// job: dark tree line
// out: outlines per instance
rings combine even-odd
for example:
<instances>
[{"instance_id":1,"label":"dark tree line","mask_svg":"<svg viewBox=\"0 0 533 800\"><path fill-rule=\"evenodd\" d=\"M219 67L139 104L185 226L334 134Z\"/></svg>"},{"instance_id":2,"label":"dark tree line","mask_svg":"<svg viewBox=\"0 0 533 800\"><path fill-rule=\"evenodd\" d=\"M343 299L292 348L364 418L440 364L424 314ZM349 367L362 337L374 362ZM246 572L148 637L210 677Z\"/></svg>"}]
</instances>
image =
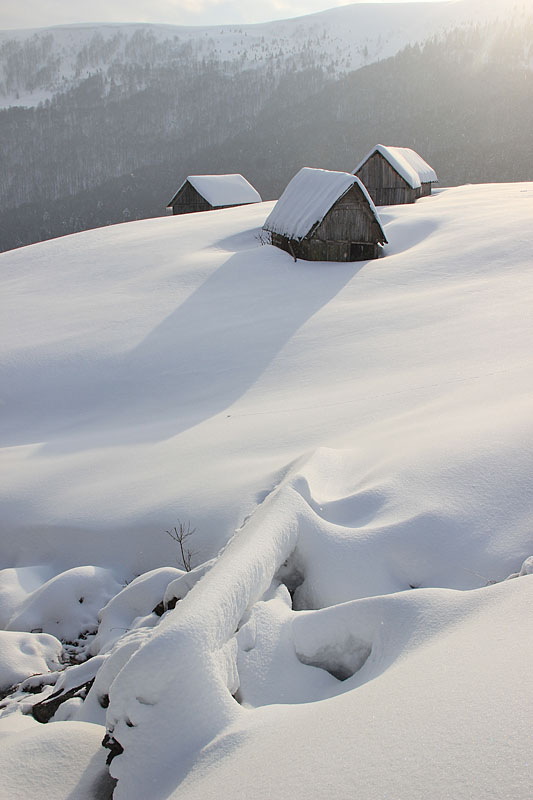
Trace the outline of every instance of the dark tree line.
<instances>
[{"instance_id":1,"label":"dark tree line","mask_svg":"<svg viewBox=\"0 0 533 800\"><path fill-rule=\"evenodd\" d=\"M91 227L163 214L165 205L185 175L197 172L243 172L267 199L277 197L290 177L303 165L350 170L375 142L413 146L436 167L443 186L468 182L533 180L533 73L530 67L533 51L533 24L462 28L339 78L333 78L312 47L306 48L304 60L244 69L211 59L184 61L180 67L161 63L150 51L150 40L141 42L156 63L112 63L36 109L13 108L0 113L1 154L0 159L0 248L5 249ZM79 54L81 72L97 58L97 50Z\"/></svg>"}]
</instances>

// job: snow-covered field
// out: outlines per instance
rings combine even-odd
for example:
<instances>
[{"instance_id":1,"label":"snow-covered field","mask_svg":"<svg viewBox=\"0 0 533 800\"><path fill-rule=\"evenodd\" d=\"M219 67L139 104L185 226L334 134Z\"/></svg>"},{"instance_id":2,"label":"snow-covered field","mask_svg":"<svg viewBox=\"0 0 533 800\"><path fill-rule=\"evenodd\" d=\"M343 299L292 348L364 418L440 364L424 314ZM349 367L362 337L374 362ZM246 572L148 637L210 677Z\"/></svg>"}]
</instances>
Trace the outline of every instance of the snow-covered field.
<instances>
[{"instance_id":1,"label":"snow-covered field","mask_svg":"<svg viewBox=\"0 0 533 800\"><path fill-rule=\"evenodd\" d=\"M533 371L533 183L449 188L409 206L380 209L388 243L380 260L352 264L296 263L285 253L260 243L259 231L273 204L137 222L91 231L0 255L2 311L1 361L2 511L0 581L1 798L104 798L113 790L104 759L110 754L115 800L242 798L355 798L408 800L532 797L529 667L532 658L533 528ZM180 523L197 529L185 543L193 552L191 573L184 572L176 543L165 533Z\"/></svg>"}]
</instances>

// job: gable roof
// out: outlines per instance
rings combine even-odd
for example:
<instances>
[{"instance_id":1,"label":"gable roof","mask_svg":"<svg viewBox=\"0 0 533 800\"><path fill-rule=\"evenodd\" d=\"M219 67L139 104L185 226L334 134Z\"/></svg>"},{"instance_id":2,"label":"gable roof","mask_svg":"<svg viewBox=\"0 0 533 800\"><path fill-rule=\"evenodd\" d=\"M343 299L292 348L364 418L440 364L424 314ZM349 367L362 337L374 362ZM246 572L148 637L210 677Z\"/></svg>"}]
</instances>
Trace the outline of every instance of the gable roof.
<instances>
[{"instance_id":1,"label":"gable roof","mask_svg":"<svg viewBox=\"0 0 533 800\"><path fill-rule=\"evenodd\" d=\"M169 207L173 204L184 185L189 182L198 193L214 208L220 207L262 202L262 198L253 186L241 174L224 174L222 175L191 175L187 177L170 202Z\"/></svg>"},{"instance_id":2,"label":"gable roof","mask_svg":"<svg viewBox=\"0 0 533 800\"><path fill-rule=\"evenodd\" d=\"M379 144L372 149L353 171L355 175L375 152L380 153L409 185L413 189L420 188L422 183L433 182L438 182L437 175L431 166L417 153L413 150L409 148L386 146Z\"/></svg>"},{"instance_id":3,"label":"gable roof","mask_svg":"<svg viewBox=\"0 0 533 800\"><path fill-rule=\"evenodd\" d=\"M319 225L335 203L348 192L354 184L358 186L368 202L369 206L382 233L384 241L386 240L377 211L365 187L357 177L348 173L303 167L290 181L263 226L264 230L296 240L302 240Z\"/></svg>"}]
</instances>

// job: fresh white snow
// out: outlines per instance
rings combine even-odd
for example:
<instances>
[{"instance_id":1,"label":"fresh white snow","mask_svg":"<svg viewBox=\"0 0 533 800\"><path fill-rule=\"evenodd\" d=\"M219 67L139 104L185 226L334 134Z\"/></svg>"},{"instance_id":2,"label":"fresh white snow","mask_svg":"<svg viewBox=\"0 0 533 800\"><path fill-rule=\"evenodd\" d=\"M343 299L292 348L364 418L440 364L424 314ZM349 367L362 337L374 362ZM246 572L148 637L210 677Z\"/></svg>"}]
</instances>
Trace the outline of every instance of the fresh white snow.
<instances>
[{"instance_id":1,"label":"fresh white snow","mask_svg":"<svg viewBox=\"0 0 533 800\"><path fill-rule=\"evenodd\" d=\"M295 262L285 252L261 243L260 232L273 203L131 223L70 236L1 255L2 512L0 598L2 692L21 682L0 704L1 764L5 797L94 797L97 783L106 779L104 732L124 748L110 764L117 800L280 796L469 800L473 797L529 799L531 791L529 665L533 656L531 475L533 470L531 263L533 183L447 188L412 205L379 209L388 243L380 260L350 264ZM185 574L176 543L165 533L180 521L192 524L193 571ZM50 723L40 725L30 714L65 694Z\"/></svg>"},{"instance_id":2,"label":"fresh white snow","mask_svg":"<svg viewBox=\"0 0 533 800\"><path fill-rule=\"evenodd\" d=\"M0 720L0 769L2 773L1 797L6 800L49 800L61 798L74 800L88 800L110 797L110 784L105 763L105 753L100 746L101 733L100 726L77 722L59 722L44 726L24 716L14 726L12 719Z\"/></svg>"},{"instance_id":3,"label":"fresh white snow","mask_svg":"<svg viewBox=\"0 0 533 800\"><path fill-rule=\"evenodd\" d=\"M59 668L62 651L61 642L55 637L45 633L23 633L1 630L0 635L0 692L4 692L33 674L46 672L50 670Z\"/></svg>"},{"instance_id":4,"label":"fresh white snow","mask_svg":"<svg viewBox=\"0 0 533 800\"><path fill-rule=\"evenodd\" d=\"M264 225L264 230L286 236L291 239L301 240L321 222L332 207L354 184L362 191L378 224L381 228L381 222L374 204L362 182L356 177L347 173L304 167L292 178L267 218Z\"/></svg>"},{"instance_id":5,"label":"fresh white snow","mask_svg":"<svg viewBox=\"0 0 533 800\"><path fill-rule=\"evenodd\" d=\"M508 584L466 594L440 590L413 591L315 612L313 635L316 643L336 647L364 635L372 651L361 671L338 685L335 693L323 686L322 697L315 700L320 677L301 675L314 667L300 667L300 679L316 690L309 697L316 702L285 704L278 699L262 707L242 711L237 720L196 758L183 782L171 794L154 792L151 796L209 800L222 797L270 799L274 782L284 796L297 798L356 797L413 800L461 798L503 798L511 794L524 800L531 795L530 735L531 702L527 694L532 631L525 631L531 602L533 579L520 579L512 593ZM298 646L300 633L294 623L293 634ZM302 618L300 628L312 619ZM127 797L118 790L116 797Z\"/></svg>"},{"instance_id":6,"label":"fresh white snow","mask_svg":"<svg viewBox=\"0 0 533 800\"><path fill-rule=\"evenodd\" d=\"M118 592L121 587L112 572L100 567L82 566L62 572L44 583L32 592L28 593L15 609L5 626L7 630L20 631L38 629L67 641L76 639L80 634L96 628L98 613L102 603ZM0 571L0 582L4 577Z\"/></svg>"}]
</instances>

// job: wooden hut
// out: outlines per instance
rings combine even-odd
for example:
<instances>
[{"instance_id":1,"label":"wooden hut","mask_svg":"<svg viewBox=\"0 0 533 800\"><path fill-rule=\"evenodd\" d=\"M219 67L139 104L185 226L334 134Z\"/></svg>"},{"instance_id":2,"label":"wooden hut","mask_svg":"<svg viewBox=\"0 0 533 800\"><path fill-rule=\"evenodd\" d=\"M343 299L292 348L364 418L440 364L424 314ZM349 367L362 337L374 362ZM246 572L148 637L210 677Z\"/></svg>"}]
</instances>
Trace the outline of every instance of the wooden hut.
<instances>
[{"instance_id":1,"label":"wooden hut","mask_svg":"<svg viewBox=\"0 0 533 800\"><path fill-rule=\"evenodd\" d=\"M172 208L172 214L181 214L225 208L254 203L261 202L261 197L252 185L240 174L225 174L221 175L194 175L188 176L169 203L167 208Z\"/></svg>"},{"instance_id":2,"label":"wooden hut","mask_svg":"<svg viewBox=\"0 0 533 800\"><path fill-rule=\"evenodd\" d=\"M288 252L295 258L313 261L356 261L377 258L380 252L380 246L387 241L374 205L365 188L357 177L346 173L307 168L303 168L292 178L262 228L270 234L272 244Z\"/></svg>"},{"instance_id":3,"label":"wooden hut","mask_svg":"<svg viewBox=\"0 0 533 800\"><path fill-rule=\"evenodd\" d=\"M373 200L377 206L409 203L415 202L419 198L431 194L433 183L437 182L437 175L431 166L419 155L413 150L408 148L377 145L360 163L353 172L364 184Z\"/></svg>"}]
</instances>

